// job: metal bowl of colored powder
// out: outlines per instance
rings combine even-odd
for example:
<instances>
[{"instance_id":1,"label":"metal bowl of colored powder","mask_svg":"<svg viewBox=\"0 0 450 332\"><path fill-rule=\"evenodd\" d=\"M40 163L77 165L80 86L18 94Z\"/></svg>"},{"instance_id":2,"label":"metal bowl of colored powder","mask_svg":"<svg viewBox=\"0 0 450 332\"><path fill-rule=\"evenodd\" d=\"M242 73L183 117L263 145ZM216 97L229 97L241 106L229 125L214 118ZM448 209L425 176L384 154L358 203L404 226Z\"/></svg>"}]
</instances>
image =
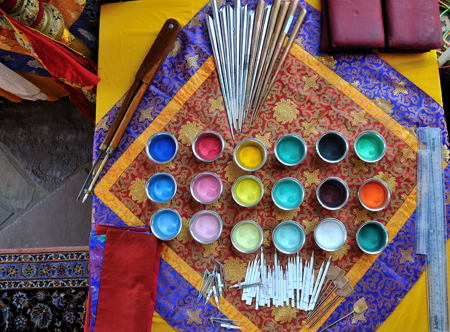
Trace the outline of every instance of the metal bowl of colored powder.
<instances>
[{"instance_id":1,"label":"metal bowl of colored powder","mask_svg":"<svg viewBox=\"0 0 450 332\"><path fill-rule=\"evenodd\" d=\"M234 151L233 156L235 162L242 170L249 171L255 171L261 168L266 162L268 153L266 148L264 144L260 141L256 139L252 138L247 138L238 143Z\"/></svg>"},{"instance_id":2,"label":"metal bowl of colored powder","mask_svg":"<svg viewBox=\"0 0 450 332\"><path fill-rule=\"evenodd\" d=\"M307 152L307 147L304 141L299 135L295 134L286 134L279 138L276 144L274 149L275 155L278 161L282 164L286 166L295 166L301 163L305 159Z\"/></svg>"},{"instance_id":3,"label":"metal bowl of colored powder","mask_svg":"<svg viewBox=\"0 0 450 332\"><path fill-rule=\"evenodd\" d=\"M388 185L383 180L376 178L372 178L365 181L360 187L358 192L358 196L361 203L365 208L371 211L378 211L382 210L387 207L390 201L391 192Z\"/></svg>"},{"instance_id":4,"label":"metal bowl of colored powder","mask_svg":"<svg viewBox=\"0 0 450 332\"><path fill-rule=\"evenodd\" d=\"M299 207L303 201L304 197L304 189L300 181L294 178L290 177L286 177L278 181L272 188L271 195L275 205L279 208L283 210L293 210Z\"/></svg>"},{"instance_id":5,"label":"metal bowl of colored powder","mask_svg":"<svg viewBox=\"0 0 450 332\"><path fill-rule=\"evenodd\" d=\"M340 220L333 218L326 218L319 223L314 230L314 238L317 245L323 250L332 252L337 250L341 248L344 244L347 238L347 232L344 224Z\"/></svg>"},{"instance_id":6,"label":"metal bowl of colored powder","mask_svg":"<svg viewBox=\"0 0 450 332\"><path fill-rule=\"evenodd\" d=\"M173 209L168 208L164 208L155 212L152 216L150 220L150 227L153 234L159 239L165 241L171 240L175 238L180 233L182 226L182 221L181 217L177 211Z\"/></svg>"},{"instance_id":7,"label":"metal bowl of colored powder","mask_svg":"<svg viewBox=\"0 0 450 332\"><path fill-rule=\"evenodd\" d=\"M321 159L329 163L336 163L344 159L347 154L349 147L348 141L344 135L339 132L335 131L327 131L320 136L316 144L316 149L318 154Z\"/></svg>"},{"instance_id":8,"label":"metal bowl of colored powder","mask_svg":"<svg viewBox=\"0 0 450 332\"><path fill-rule=\"evenodd\" d=\"M359 227L356 236L357 243L360 249L364 252L370 254L376 254L381 253L385 249L388 244L389 240L389 235L387 230L384 225L377 221L367 221Z\"/></svg>"},{"instance_id":9,"label":"metal bowl of colored powder","mask_svg":"<svg viewBox=\"0 0 450 332\"><path fill-rule=\"evenodd\" d=\"M204 244L208 244L212 243L218 239L222 233L223 225L222 219L220 217L216 212L208 210L202 210L193 215L189 223L189 229L192 237L198 242Z\"/></svg>"},{"instance_id":10,"label":"metal bowl of colored powder","mask_svg":"<svg viewBox=\"0 0 450 332\"><path fill-rule=\"evenodd\" d=\"M233 228L231 232L231 240L233 245L235 249L243 253L251 253L257 251L263 243L264 236L263 235L263 230L259 224L252 220L243 220L245 221L238 222Z\"/></svg>"},{"instance_id":11,"label":"metal bowl of colored powder","mask_svg":"<svg viewBox=\"0 0 450 332\"><path fill-rule=\"evenodd\" d=\"M220 178L217 174L210 172L202 172L194 177L190 184L190 190L193 197L196 201L202 204L210 204L214 202L219 198L222 193L223 189L223 184Z\"/></svg>"},{"instance_id":12,"label":"metal bowl of colored powder","mask_svg":"<svg viewBox=\"0 0 450 332\"><path fill-rule=\"evenodd\" d=\"M339 178L335 177L329 177L322 181L319 185L316 191L317 198L320 204L325 208L329 210L337 210L343 207L347 202L349 198L349 190L348 186L345 181Z\"/></svg>"},{"instance_id":13,"label":"metal bowl of colored powder","mask_svg":"<svg viewBox=\"0 0 450 332\"><path fill-rule=\"evenodd\" d=\"M368 130L369 131L364 131L357 136L354 147L355 152L361 160L371 163L376 162L382 159L386 153L387 147L386 142L383 136L376 131Z\"/></svg>"},{"instance_id":14,"label":"metal bowl of colored powder","mask_svg":"<svg viewBox=\"0 0 450 332\"><path fill-rule=\"evenodd\" d=\"M245 175L238 178L233 184L231 190L232 196L236 203L244 207L252 207L260 202L264 194L264 188L262 183L257 177L250 175Z\"/></svg>"},{"instance_id":15,"label":"metal bowl of colored powder","mask_svg":"<svg viewBox=\"0 0 450 332\"><path fill-rule=\"evenodd\" d=\"M276 226L273 232L272 236L275 247L281 252L285 254L293 254L301 250L305 242L306 237L305 232L303 228L299 223L298 223L291 220L282 222Z\"/></svg>"},{"instance_id":16,"label":"metal bowl of colored powder","mask_svg":"<svg viewBox=\"0 0 450 332\"><path fill-rule=\"evenodd\" d=\"M151 136L148 141L145 148L147 156L155 163L160 164L164 164L169 162L175 158L177 154L178 150L178 144L177 140L174 135L168 132L160 132Z\"/></svg>"},{"instance_id":17,"label":"metal bowl of colored powder","mask_svg":"<svg viewBox=\"0 0 450 332\"><path fill-rule=\"evenodd\" d=\"M192 144L193 154L200 160L206 162L211 162L219 158L223 151L225 146L225 143L221 135L217 131L207 130L199 133L195 138Z\"/></svg>"},{"instance_id":18,"label":"metal bowl of colored powder","mask_svg":"<svg viewBox=\"0 0 450 332\"><path fill-rule=\"evenodd\" d=\"M170 174L162 172L154 174L146 183L145 187L148 198L152 201L156 203L165 203L172 199L175 195L177 188L177 184L175 178Z\"/></svg>"}]
</instances>

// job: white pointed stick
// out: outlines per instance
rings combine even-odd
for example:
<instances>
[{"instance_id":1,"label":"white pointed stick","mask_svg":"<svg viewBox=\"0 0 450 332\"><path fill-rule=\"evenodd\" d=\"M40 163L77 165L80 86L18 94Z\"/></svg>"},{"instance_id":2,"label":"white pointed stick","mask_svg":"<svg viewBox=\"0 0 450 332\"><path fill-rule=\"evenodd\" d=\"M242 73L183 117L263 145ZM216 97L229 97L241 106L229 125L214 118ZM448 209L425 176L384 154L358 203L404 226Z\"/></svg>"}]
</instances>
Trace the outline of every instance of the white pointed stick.
<instances>
[{"instance_id":1,"label":"white pointed stick","mask_svg":"<svg viewBox=\"0 0 450 332\"><path fill-rule=\"evenodd\" d=\"M330 266L331 256L330 257L326 265L321 278L320 282L313 299L310 305L309 310L314 310L315 305L319 294L320 294L321 289L329 267Z\"/></svg>"},{"instance_id":2,"label":"white pointed stick","mask_svg":"<svg viewBox=\"0 0 450 332\"><path fill-rule=\"evenodd\" d=\"M323 270L324 263L322 262L321 266L318 273L317 277L314 283L314 285L312 289L310 301L309 299L308 303L307 310L309 310L310 303L312 302L314 295L317 290L322 274Z\"/></svg>"}]
</instances>

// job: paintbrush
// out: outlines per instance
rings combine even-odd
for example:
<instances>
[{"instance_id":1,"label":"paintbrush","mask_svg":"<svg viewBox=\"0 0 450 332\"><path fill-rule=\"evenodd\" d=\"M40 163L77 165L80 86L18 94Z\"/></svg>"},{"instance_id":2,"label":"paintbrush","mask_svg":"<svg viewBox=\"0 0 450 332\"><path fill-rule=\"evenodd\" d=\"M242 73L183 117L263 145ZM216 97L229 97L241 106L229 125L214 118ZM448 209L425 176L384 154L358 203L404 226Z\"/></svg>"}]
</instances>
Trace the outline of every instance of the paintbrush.
<instances>
[{"instance_id":1,"label":"paintbrush","mask_svg":"<svg viewBox=\"0 0 450 332\"><path fill-rule=\"evenodd\" d=\"M129 94L131 99L120 122L118 121L116 129L113 134L111 129L110 131L112 136L105 150L106 155L96 173L88 189L84 190L85 194L82 201L83 203L92 192L96 182L106 164L109 157L113 154L121 139L135 111L148 88L152 83L168 54L172 48L178 35L181 30L181 26L175 19L170 19L165 22L143 63L139 69L135 81L130 89ZM135 92L133 96L130 92ZM97 160L95 164L99 162Z\"/></svg>"}]
</instances>

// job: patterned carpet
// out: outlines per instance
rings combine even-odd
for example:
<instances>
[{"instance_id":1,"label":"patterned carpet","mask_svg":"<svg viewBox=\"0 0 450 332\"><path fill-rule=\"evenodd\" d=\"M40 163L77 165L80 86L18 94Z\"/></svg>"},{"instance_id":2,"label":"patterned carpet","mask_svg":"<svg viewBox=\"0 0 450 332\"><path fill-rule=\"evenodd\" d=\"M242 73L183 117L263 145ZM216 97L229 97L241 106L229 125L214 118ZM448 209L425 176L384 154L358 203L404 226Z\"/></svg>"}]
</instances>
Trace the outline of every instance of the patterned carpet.
<instances>
[{"instance_id":1,"label":"patterned carpet","mask_svg":"<svg viewBox=\"0 0 450 332\"><path fill-rule=\"evenodd\" d=\"M88 247L65 247L63 248L27 249L0 251L0 330L5 332L14 331L52 331L56 332L71 331L83 331L88 293L89 259Z\"/></svg>"}]
</instances>

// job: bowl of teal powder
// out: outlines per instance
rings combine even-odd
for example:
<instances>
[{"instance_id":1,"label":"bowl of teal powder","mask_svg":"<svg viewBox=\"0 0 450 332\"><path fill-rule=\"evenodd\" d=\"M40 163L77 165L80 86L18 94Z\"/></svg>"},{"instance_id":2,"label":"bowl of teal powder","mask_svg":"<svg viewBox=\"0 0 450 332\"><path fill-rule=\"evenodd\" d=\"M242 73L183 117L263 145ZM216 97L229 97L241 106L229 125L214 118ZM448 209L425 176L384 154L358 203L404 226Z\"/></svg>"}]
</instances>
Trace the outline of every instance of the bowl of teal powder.
<instances>
[{"instance_id":1,"label":"bowl of teal powder","mask_svg":"<svg viewBox=\"0 0 450 332\"><path fill-rule=\"evenodd\" d=\"M299 135L293 134L286 134L279 138L275 146L274 152L277 159L280 163L286 166L295 166L301 163L305 159L307 151L307 147L305 142Z\"/></svg>"},{"instance_id":2,"label":"bowl of teal powder","mask_svg":"<svg viewBox=\"0 0 450 332\"><path fill-rule=\"evenodd\" d=\"M389 241L389 237L387 229L384 225L377 221L368 221L361 225L358 230L356 236L357 243L360 249L364 252L370 254L378 254L382 252L386 247Z\"/></svg>"},{"instance_id":3,"label":"bowl of teal powder","mask_svg":"<svg viewBox=\"0 0 450 332\"><path fill-rule=\"evenodd\" d=\"M369 130L363 132L359 134L354 145L354 149L356 153L360 159L366 162L372 163L381 160L384 156L386 152L387 148L386 142L383 136L375 131Z\"/></svg>"},{"instance_id":4,"label":"bowl of teal powder","mask_svg":"<svg viewBox=\"0 0 450 332\"><path fill-rule=\"evenodd\" d=\"M305 232L301 225L296 222L292 221L284 221L277 225L274 231L272 236L275 247L281 252L287 254L293 254L301 250L305 242Z\"/></svg>"},{"instance_id":5,"label":"bowl of teal powder","mask_svg":"<svg viewBox=\"0 0 450 332\"><path fill-rule=\"evenodd\" d=\"M280 209L289 211L295 209L300 206L303 201L304 197L304 189L302 185L298 179L287 177L280 180L273 186L271 194L274 204Z\"/></svg>"}]
</instances>

